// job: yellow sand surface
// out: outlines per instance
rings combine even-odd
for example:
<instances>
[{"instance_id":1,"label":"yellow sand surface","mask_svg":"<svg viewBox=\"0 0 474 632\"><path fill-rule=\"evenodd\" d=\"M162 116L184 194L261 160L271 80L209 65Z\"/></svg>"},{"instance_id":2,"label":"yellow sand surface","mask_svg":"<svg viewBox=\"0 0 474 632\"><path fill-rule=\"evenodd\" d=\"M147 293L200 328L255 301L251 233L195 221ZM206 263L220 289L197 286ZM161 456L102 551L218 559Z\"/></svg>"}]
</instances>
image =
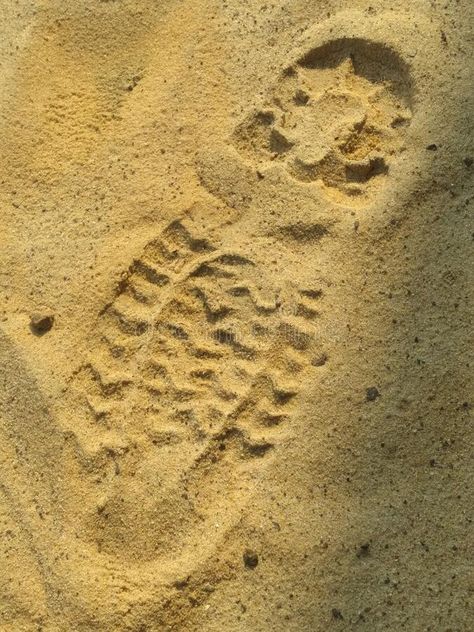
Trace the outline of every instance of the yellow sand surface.
<instances>
[{"instance_id":1,"label":"yellow sand surface","mask_svg":"<svg viewBox=\"0 0 474 632\"><path fill-rule=\"evenodd\" d=\"M0 632L471 632L474 628L473 331L474 3L463 0L0 0Z\"/></svg>"}]
</instances>

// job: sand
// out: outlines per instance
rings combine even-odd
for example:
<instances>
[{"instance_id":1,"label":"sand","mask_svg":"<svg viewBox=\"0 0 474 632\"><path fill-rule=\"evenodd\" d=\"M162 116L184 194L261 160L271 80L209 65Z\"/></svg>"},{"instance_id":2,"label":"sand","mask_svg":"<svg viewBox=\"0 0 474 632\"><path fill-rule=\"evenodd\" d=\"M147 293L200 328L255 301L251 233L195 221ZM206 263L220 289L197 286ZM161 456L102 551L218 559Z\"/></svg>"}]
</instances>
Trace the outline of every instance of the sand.
<instances>
[{"instance_id":1,"label":"sand","mask_svg":"<svg viewBox=\"0 0 474 632\"><path fill-rule=\"evenodd\" d=\"M310 632L343 631L470 632L474 622L472 417L474 73L472 60L474 5L468 0L271 0L186 0L1 0L0 87L0 308L0 632Z\"/></svg>"}]
</instances>

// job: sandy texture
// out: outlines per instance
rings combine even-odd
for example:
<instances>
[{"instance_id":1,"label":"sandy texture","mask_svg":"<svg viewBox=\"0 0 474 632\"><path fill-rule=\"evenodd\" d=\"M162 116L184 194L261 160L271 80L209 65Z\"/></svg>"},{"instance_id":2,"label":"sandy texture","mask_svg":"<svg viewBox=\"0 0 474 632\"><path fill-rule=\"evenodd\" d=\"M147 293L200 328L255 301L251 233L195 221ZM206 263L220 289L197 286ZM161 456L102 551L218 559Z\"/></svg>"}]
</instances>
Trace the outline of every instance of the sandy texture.
<instances>
[{"instance_id":1,"label":"sandy texture","mask_svg":"<svg viewBox=\"0 0 474 632\"><path fill-rule=\"evenodd\" d=\"M469 0L276 0L266 3L256 0L0 0L0 120L2 144L0 177L0 631L4 632L310 632L343 631L470 632L474 622L472 415L473 221L473 3Z\"/></svg>"}]
</instances>

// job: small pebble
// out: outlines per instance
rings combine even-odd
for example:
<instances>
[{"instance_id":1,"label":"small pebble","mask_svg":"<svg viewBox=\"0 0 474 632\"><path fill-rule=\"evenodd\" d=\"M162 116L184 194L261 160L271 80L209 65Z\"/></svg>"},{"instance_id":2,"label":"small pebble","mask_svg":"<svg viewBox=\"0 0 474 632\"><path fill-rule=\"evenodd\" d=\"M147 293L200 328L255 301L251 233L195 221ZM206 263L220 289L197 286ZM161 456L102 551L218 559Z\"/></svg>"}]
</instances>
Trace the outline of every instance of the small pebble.
<instances>
[{"instance_id":1,"label":"small pebble","mask_svg":"<svg viewBox=\"0 0 474 632\"><path fill-rule=\"evenodd\" d=\"M336 620L343 620L344 618L340 610L336 608L333 608L332 611L332 617Z\"/></svg>"},{"instance_id":2,"label":"small pebble","mask_svg":"<svg viewBox=\"0 0 474 632\"><path fill-rule=\"evenodd\" d=\"M376 387L369 387L366 392L366 400L370 402L375 401L379 396L380 398L380 393Z\"/></svg>"},{"instance_id":3,"label":"small pebble","mask_svg":"<svg viewBox=\"0 0 474 632\"><path fill-rule=\"evenodd\" d=\"M54 315L50 312L36 312L31 315L30 322L30 327L33 333L40 336L45 334L50 331L53 326L54 322Z\"/></svg>"},{"instance_id":4,"label":"small pebble","mask_svg":"<svg viewBox=\"0 0 474 632\"><path fill-rule=\"evenodd\" d=\"M323 353L319 356L315 357L312 361L312 365L316 367L321 367L325 365L328 359L327 355Z\"/></svg>"},{"instance_id":5,"label":"small pebble","mask_svg":"<svg viewBox=\"0 0 474 632\"><path fill-rule=\"evenodd\" d=\"M296 93L294 97L294 102L298 105L302 106L307 104L310 98L308 94L302 90L300 88Z\"/></svg>"},{"instance_id":6,"label":"small pebble","mask_svg":"<svg viewBox=\"0 0 474 632\"><path fill-rule=\"evenodd\" d=\"M356 554L358 558L366 557L369 555L370 549L370 544L368 543L363 543L359 548L359 549Z\"/></svg>"},{"instance_id":7,"label":"small pebble","mask_svg":"<svg viewBox=\"0 0 474 632\"><path fill-rule=\"evenodd\" d=\"M246 567L250 569L255 569L257 566L259 561L258 554L253 551L249 549L248 549L244 552L243 556L243 560Z\"/></svg>"}]
</instances>

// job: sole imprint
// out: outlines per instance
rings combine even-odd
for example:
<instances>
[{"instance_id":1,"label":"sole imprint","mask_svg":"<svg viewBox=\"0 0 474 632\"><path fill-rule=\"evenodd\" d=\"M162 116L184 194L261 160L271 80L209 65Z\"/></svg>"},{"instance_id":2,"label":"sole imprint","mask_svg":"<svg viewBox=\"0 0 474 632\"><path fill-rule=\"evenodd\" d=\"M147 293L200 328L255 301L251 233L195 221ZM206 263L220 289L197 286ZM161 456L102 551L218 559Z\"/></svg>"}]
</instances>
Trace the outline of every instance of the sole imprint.
<instances>
[{"instance_id":1,"label":"sole imprint","mask_svg":"<svg viewBox=\"0 0 474 632\"><path fill-rule=\"evenodd\" d=\"M85 415L74 431L93 479L100 482L96 505L85 512L88 537L107 553L120 556L132 550L136 557L150 560L191 537L202 521L228 512L233 486L242 485L253 469L267 459L276 445L291 433L294 402L308 375L315 370L322 351L315 336L322 297L320 288L278 287L265 278L264 272L246 253L221 249L190 229L184 220L171 223L160 236L148 243L118 284L114 298L99 314L91 355L76 371L71 387ZM155 524L152 534L147 526Z\"/></svg>"}]
</instances>

